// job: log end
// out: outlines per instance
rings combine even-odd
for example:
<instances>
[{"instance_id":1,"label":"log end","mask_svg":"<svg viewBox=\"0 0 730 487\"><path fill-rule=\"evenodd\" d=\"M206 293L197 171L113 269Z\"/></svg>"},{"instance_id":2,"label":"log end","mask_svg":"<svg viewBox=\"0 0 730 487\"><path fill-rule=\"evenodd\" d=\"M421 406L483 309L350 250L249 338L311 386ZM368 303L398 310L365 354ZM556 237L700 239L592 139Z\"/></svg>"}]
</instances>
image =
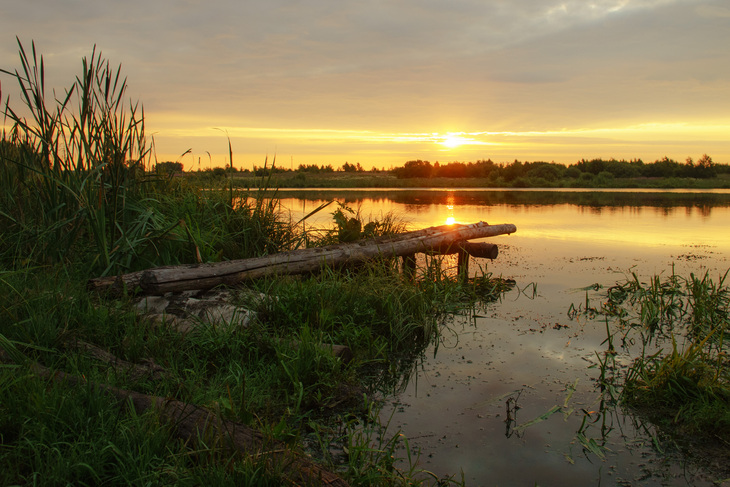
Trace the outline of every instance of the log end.
<instances>
[{"instance_id":1,"label":"log end","mask_svg":"<svg viewBox=\"0 0 730 487\"><path fill-rule=\"evenodd\" d=\"M496 244L485 242L462 242L461 247L470 255L474 257L487 258L493 260L497 258L498 254L498 247Z\"/></svg>"}]
</instances>

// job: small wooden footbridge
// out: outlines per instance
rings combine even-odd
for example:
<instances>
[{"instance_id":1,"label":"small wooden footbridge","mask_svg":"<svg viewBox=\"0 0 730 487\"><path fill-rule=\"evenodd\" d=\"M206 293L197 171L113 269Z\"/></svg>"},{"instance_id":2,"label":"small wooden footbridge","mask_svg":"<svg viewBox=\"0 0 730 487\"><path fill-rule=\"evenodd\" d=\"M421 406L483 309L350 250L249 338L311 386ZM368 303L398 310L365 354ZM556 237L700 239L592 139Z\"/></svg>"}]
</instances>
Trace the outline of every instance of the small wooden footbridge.
<instances>
[{"instance_id":1,"label":"small wooden footbridge","mask_svg":"<svg viewBox=\"0 0 730 487\"><path fill-rule=\"evenodd\" d=\"M288 251L260 257L214 263L160 267L121 275L91 279L88 283L89 289L117 294L122 293L156 295L191 290L209 289L221 285L235 285L247 280L276 275L311 273L326 267L337 267L361 263L372 259L395 257L403 257L403 267L406 272L415 266L415 253L459 254L459 267L462 271L468 268L468 256L495 259L499 253L496 244L485 242L470 242L470 240L514 233L517 227L512 224L491 225L483 221L471 224L457 224L437 226L415 231L363 240L357 242Z\"/></svg>"}]
</instances>

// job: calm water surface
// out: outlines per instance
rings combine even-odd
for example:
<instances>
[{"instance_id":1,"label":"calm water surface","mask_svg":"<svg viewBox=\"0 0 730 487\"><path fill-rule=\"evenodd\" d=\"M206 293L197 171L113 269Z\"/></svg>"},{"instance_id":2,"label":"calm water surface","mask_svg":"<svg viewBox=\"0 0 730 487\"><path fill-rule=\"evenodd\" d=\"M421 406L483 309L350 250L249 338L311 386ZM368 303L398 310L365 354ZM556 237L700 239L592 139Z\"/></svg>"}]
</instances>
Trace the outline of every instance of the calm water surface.
<instances>
[{"instance_id":1,"label":"calm water surface","mask_svg":"<svg viewBox=\"0 0 730 487\"><path fill-rule=\"evenodd\" d=\"M674 271L682 275L709 273L715 279L730 267L730 194L726 192L569 192L438 190L416 191L339 191L281 192L283 206L297 219L331 198L378 219L389 211L409 222L412 229L442 224L449 218L462 223L484 222L516 224L517 233L488 239L499 245L500 255L494 262L483 262L491 273L516 280L516 288L477 316L457 317L447 330L435 354L431 348L404 390L388 400L381 416L393 432L400 430L409 438L410 448L421 450L420 465L440 477L463 472L468 485L539 485L543 486L628 485L713 485L699 468L679 455L657 454L642 422L616 411L601 409L600 396L595 388L597 353L605 349L606 322L568 318L569 306L601 301L604 290L633 271L645 278ZM598 421L582 429L585 437L606 445L605 458L586 452L577 438L586 410ZM334 205L307 221L309 227L329 224ZM521 430L520 426L546 413L557 405L562 411ZM584 290L597 283L603 290Z\"/></svg>"}]
</instances>

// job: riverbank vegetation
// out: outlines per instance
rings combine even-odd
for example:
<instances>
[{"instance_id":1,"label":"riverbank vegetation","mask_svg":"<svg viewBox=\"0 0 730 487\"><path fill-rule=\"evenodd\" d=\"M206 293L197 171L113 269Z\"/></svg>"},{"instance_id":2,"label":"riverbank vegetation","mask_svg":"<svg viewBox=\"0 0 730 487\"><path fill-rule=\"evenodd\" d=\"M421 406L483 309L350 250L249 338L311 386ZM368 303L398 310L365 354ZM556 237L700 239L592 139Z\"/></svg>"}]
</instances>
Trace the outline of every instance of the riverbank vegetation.
<instances>
[{"instance_id":1,"label":"riverbank vegetation","mask_svg":"<svg viewBox=\"0 0 730 487\"><path fill-rule=\"evenodd\" d=\"M83 60L81 75L64 94L52 97L45 91L43 57L20 46L21 69L11 74L19 84L29 119L22 116L6 102L5 115L13 126L0 139L0 462L0 485L93 485L143 484L154 485L318 485L324 474L335 476L332 485L416 485L435 476L419 469L405 438L379 422L379 397L401 387L427 347L437 343L450 315L499 297L509 284L483 271L470 281L460 279L437 257L429 258L410 279L400 275L396 260L309 276L259 280L234 293L236 304L254 311L252 320L215 323L200 322L191 330L179 330L136 313L133 292L117 300L87 292L89 277L112 276L156 266L245 258L351 238L351 232L381 234L400 228L394 220L367 222L343 206L333 212L333 230L312 234L280 211L270 175L256 180L252 190L242 190L224 179L219 185L201 184L153 171L153 153L145 135L143 108L125 99L126 81L97 52ZM352 357L346 361L331 354L333 344L349 347ZM254 438L256 447L242 450L238 434L242 431ZM205 420L191 426L182 410ZM405 470L394 467L401 453L407 454Z\"/></svg>"}]
</instances>

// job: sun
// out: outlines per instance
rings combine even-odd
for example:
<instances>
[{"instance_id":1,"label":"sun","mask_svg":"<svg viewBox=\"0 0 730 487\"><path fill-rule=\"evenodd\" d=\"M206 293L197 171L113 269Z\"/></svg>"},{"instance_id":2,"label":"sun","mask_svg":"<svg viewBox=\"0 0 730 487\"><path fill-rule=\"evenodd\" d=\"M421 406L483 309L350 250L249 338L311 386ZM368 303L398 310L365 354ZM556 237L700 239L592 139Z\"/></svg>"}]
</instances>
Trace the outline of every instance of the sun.
<instances>
[{"instance_id":1,"label":"sun","mask_svg":"<svg viewBox=\"0 0 730 487\"><path fill-rule=\"evenodd\" d=\"M448 217L446 220L446 225L454 225L456 222L454 217Z\"/></svg>"},{"instance_id":2,"label":"sun","mask_svg":"<svg viewBox=\"0 0 730 487\"><path fill-rule=\"evenodd\" d=\"M448 134L444 136L440 142L440 144L449 148L455 148L460 146L470 141L462 136L457 134Z\"/></svg>"}]
</instances>

